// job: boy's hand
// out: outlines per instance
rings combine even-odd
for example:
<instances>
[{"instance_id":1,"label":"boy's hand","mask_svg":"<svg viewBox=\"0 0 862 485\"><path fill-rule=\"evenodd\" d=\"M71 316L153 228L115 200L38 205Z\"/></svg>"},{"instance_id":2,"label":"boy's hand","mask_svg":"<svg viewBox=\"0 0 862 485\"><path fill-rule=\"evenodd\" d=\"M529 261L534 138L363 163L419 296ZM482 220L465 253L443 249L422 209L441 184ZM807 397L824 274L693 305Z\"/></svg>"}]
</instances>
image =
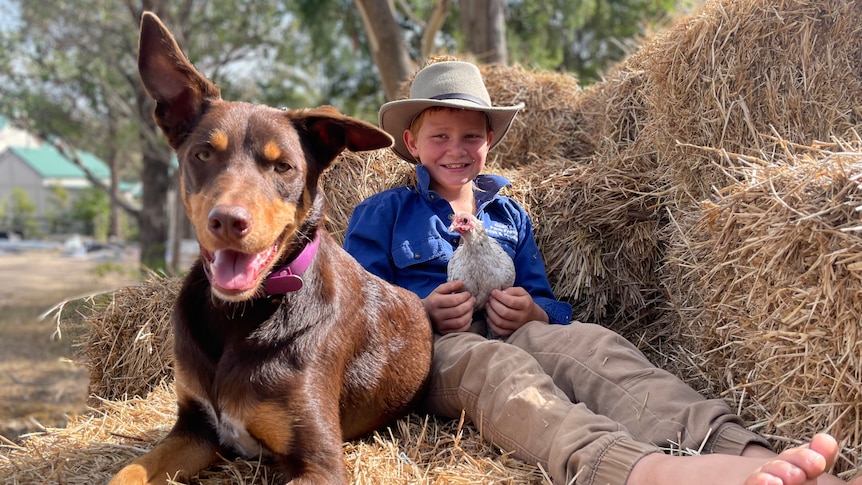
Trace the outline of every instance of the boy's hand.
<instances>
[{"instance_id":1,"label":"boy's hand","mask_svg":"<svg viewBox=\"0 0 862 485\"><path fill-rule=\"evenodd\" d=\"M495 336L502 337L507 337L527 322L535 320L548 322L549 318L544 310L535 303L529 293L521 287L511 287L504 290L496 289L492 290L490 297L485 306L487 324L493 331Z\"/></svg>"},{"instance_id":2,"label":"boy's hand","mask_svg":"<svg viewBox=\"0 0 862 485\"><path fill-rule=\"evenodd\" d=\"M461 332L469 330L472 322L472 316L475 299L469 292L461 291L463 284L462 280L443 283L439 286L426 297L422 301L434 329L438 333L442 335L455 332Z\"/></svg>"}]
</instances>

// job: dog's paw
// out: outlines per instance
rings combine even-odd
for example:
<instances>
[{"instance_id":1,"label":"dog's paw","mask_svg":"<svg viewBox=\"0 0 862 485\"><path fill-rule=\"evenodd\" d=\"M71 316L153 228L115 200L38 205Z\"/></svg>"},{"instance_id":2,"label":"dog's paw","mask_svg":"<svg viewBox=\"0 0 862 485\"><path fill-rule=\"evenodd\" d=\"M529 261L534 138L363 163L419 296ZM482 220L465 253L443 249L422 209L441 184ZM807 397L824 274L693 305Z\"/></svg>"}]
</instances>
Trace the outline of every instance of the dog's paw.
<instances>
[{"instance_id":1,"label":"dog's paw","mask_svg":"<svg viewBox=\"0 0 862 485\"><path fill-rule=\"evenodd\" d=\"M132 464L125 467L110 481L108 485L149 485L148 476L146 468L138 464ZM164 484L167 480L164 480L160 483Z\"/></svg>"}]
</instances>

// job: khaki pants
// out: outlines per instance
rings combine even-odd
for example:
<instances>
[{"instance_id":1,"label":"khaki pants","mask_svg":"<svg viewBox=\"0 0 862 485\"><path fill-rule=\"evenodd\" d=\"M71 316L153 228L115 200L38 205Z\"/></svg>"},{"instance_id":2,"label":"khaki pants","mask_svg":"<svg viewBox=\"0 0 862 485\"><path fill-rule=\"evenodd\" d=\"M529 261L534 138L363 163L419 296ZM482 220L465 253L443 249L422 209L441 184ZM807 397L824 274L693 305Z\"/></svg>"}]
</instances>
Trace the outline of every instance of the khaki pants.
<instances>
[{"instance_id":1,"label":"khaki pants","mask_svg":"<svg viewBox=\"0 0 862 485\"><path fill-rule=\"evenodd\" d=\"M754 443L769 447L765 440L743 428L741 421L722 400L707 400L670 373L655 367L630 343L614 332L594 324L551 325L540 322L529 322L504 341L490 340L471 332L437 336L429 389L425 404L428 412L451 418L460 417L463 410L479 429L485 440L529 463L541 465L557 484L600 485L623 485L637 460L649 453L661 451L659 447L702 449L702 453L740 454L746 445Z\"/></svg>"}]
</instances>

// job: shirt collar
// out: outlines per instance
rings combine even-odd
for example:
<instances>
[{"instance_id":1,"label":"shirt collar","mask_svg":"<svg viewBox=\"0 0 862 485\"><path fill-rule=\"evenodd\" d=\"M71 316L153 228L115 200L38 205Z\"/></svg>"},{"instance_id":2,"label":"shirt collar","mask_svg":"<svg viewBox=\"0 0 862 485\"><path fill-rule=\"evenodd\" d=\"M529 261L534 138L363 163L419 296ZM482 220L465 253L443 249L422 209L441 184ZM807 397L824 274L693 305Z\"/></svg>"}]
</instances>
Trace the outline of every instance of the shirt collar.
<instances>
[{"instance_id":1,"label":"shirt collar","mask_svg":"<svg viewBox=\"0 0 862 485\"><path fill-rule=\"evenodd\" d=\"M474 189L477 207L480 207L494 198L502 188L510 185L510 181L503 176L492 174L479 174L474 181ZM431 192L429 188L431 177L425 166L417 163L416 167L417 189L423 196L427 196Z\"/></svg>"}]
</instances>

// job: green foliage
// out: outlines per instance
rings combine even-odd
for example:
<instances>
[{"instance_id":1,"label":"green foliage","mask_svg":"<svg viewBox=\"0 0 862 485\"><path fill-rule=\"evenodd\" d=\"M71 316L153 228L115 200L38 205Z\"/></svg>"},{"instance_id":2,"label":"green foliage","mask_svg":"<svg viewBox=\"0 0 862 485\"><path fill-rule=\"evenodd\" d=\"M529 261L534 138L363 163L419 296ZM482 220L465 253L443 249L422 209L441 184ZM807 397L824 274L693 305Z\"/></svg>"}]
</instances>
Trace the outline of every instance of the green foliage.
<instances>
[{"instance_id":1,"label":"green foliage","mask_svg":"<svg viewBox=\"0 0 862 485\"><path fill-rule=\"evenodd\" d=\"M584 84L600 79L601 74L623 59L649 29L670 19L678 2L674 0L509 0L509 16L507 20L510 61L552 70L573 73Z\"/></svg>"},{"instance_id":2,"label":"green foliage","mask_svg":"<svg viewBox=\"0 0 862 485\"><path fill-rule=\"evenodd\" d=\"M307 52L305 59L295 65L305 70L305 82L301 82L298 86L315 96L298 103L288 101L285 105L293 108L330 104L351 115L376 123L378 109L385 99L367 41L362 22L352 0L292 0L284 2L296 20L295 43L285 43L285 49L296 49L298 45Z\"/></svg>"},{"instance_id":3,"label":"green foliage","mask_svg":"<svg viewBox=\"0 0 862 485\"><path fill-rule=\"evenodd\" d=\"M68 213L71 202L71 196L65 188L59 185L51 187L48 202L48 206L45 210L45 217L47 221L49 232L53 234L60 234L68 232L68 228L70 224Z\"/></svg>"},{"instance_id":4,"label":"green foliage","mask_svg":"<svg viewBox=\"0 0 862 485\"><path fill-rule=\"evenodd\" d=\"M152 105L140 89L136 62L139 19L143 9L154 9L173 32L192 62L222 88L223 97L295 108L331 103L348 114L374 122L384 96L358 10L352 0L184 0L177 3L147 0L0 0L0 16L11 18L16 11L21 18L0 23L0 113L29 124L36 133L59 136L105 160L117 160L116 168L123 180L142 179L142 159L151 164L167 151L159 135L150 129ZM506 20L509 61L537 68L572 72L585 84L597 79L624 56L637 37L672 14L678 0L506 0L508 11ZM409 50L418 64L423 25L437 4L436 0L398 0L398 20ZM460 29L457 0L453 0L451 9L435 39L438 53L462 54L465 35ZM166 215L146 214L141 231L151 239L163 237ZM142 262L156 269L163 269L164 243L142 249ZM166 177L146 177L147 194L167 194ZM408 5L413 15L407 17L399 6Z\"/></svg>"},{"instance_id":5,"label":"green foliage","mask_svg":"<svg viewBox=\"0 0 862 485\"><path fill-rule=\"evenodd\" d=\"M34 217L37 209L36 205L30 198L28 194L23 188L12 188L9 198L8 207L8 216L10 219L10 230L21 234L25 238L36 238L42 235L39 223Z\"/></svg>"},{"instance_id":6,"label":"green foliage","mask_svg":"<svg viewBox=\"0 0 862 485\"><path fill-rule=\"evenodd\" d=\"M70 209L70 215L72 220L80 223L84 229L83 233L87 235L91 235L98 240L107 240L110 215L110 197L103 191L94 187L90 187L81 191L81 193L74 200Z\"/></svg>"}]
</instances>

